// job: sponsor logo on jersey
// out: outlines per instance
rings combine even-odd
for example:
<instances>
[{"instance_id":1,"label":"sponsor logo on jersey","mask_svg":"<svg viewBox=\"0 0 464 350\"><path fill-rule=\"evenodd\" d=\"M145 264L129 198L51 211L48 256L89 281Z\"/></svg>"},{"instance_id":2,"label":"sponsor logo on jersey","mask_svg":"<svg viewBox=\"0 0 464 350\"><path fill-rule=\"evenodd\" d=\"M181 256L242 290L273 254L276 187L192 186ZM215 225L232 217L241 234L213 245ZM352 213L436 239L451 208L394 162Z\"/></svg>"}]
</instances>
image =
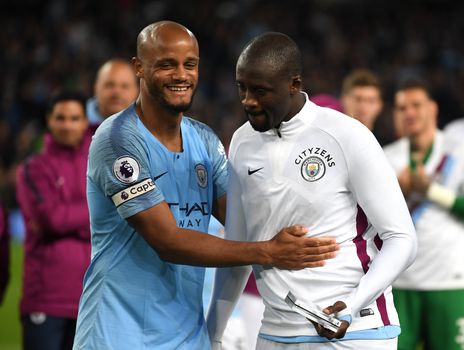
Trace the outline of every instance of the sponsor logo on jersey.
<instances>
[{"instance_id":1,"label":"sponsor logo on jersey","mask_svg":"<svg viewBox=\"0 0 464 350\"><path fill-rule=\"evenodd\" d=\"M119 206L124 203L145 193L152 191L156 189L156 185L152 179L146 179L142 181L129 187L124 189L117 193L112 196L111 198L116 206Z\"/></svg>"},{"instance_id":2,"label":"sponsor logo on jersey","mask_svg":"<svg viewBox=\"0 0 464 350\"><path fill-rule=\"evenodd\" d=\"M307 181L312 182L316 181L320 179L325 175L326 169L325 163L318 157L312 156L306 159L302 162L301 169L301 174L303 178Z\"/></svg>"},{"instance_id":3,"label":"sponsor logo on jersey","mask_svg":"<svg viewBox=\"0 0 464 350\"><path fill-rule=\"evenodd\" d=\"M122 182L128 184L135 182L138 178L140 173L140 167L137 161L133 158L129 156L124 156L117 159L113 164L113 172L117 179Z\"/></svg>"},{"instance_id":4,"label":"sponsor logo on jersey","mask_svg":"<svg viewBox=\"0 0 464 350\"><path fill-rule=\"evenodd\" d=\"M253 170L249 168L248 169L248 175L251 175L263 169L263 167L255 169L253 169Z\"/></svg>"},{"instance_id":5,"label":"sponsor logo on jersey","mask_svg":"<svg viewBox=\"0 0 464 350\"><path fill-rule=\"evenodd\" d=\"M202 188L206 188L208 180L207 171L204 165L202 164L199 164L195 165L195 170L197 177L197 181L198 185Z\"/></svg>"},{"instance_id":6,"label":"sponsor logo on jersey","mask_svg":"<svg viewBox=\"0 0 464 350\"><path fill-rule=\"evenodd\" d=\"M184 204L168 202L167 203L172 211L179 211L180 217L178 220L178 227L185 228L195 228L200 229L203 224L203 220L205 216L209 216L209 207L208 202L190 203L186 203Z\"/></svg>"}]
</instances>

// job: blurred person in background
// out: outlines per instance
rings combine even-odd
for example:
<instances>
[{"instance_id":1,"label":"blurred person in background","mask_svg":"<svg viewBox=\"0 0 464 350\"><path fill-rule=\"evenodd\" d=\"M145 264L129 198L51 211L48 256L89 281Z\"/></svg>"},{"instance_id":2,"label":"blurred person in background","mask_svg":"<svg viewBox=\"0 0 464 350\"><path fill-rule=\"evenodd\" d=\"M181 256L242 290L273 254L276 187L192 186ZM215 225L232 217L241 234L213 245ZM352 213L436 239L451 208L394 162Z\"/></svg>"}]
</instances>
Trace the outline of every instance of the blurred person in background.
<instances>
[{"instance_id":1,"label":"blurred person in background","mask_svg":"<svg viewBox=\"0 0 464 350\"><path fill-rule=\"evenodd\" d=\"M85 271L90 261L90 234L89 219L85 189L88 152L91 136L85 111L86 100L81 94L63 92L53 97L49 104L46 119L48 130L43 151L29 158L19 166L17 174L17 199L24 217L26 230L22 295L20 308L23 331L23 346L25 350L43 349L52 350L67 350L72 348L77 316L78 305Z\"/></svg>"},{"instance_id":2,"label":"blurred person in background","mask_svg":"<svg viewBox=\"0 0 464 350\"><path fill-rule=\"evenodd\" d=\"M396 120L405 136L384 148L385 152L397 175L401 188L406 199L417 231L418 249L416 260L394 283L394 299L399 315L402 331L399 337L398 350L415 350L417 345L423 342L425 349L437 349L456 350L464 348L464 235L464 147L456 148L454 142L446 137L437 127L438 107L424 81L412 79L403 83L396 91L394 111Z\"/></svg>"},{"instance_id":3,"label":"blurred person in background","mask_svg":"<svg viewBox=\"0 0 464 350\"><path fill-rule=\"evenodd\" d=\"M322 107L327 107L336 110L340 112L343 112L343 108L339 100L335 97L329 94L323 93L319 93L321 94L317 94L310 97L309 100Z\"/></svg>"},{"instance_id":4,"label":"blurred person in background","mask_svg":"<svg viewBox=\"0 0 464 350\"><path fill-rule=\"evenodd\" d=\"M457 144L463 143L464 141L464 118L460 118L460 119L455 120L446 125L443 131L446 137L452 140Z\"/></svg>"},{"instance_id":5,"label":"blurred person in background","mask_svg":"<svg viewBox=\"0 0 464 350\"><path fill-rule=\"evenodd\" d=\"M343 110L344 113L358 120L373 132L376 137L379 133L377 127L376 122L381 112L383 107L382 92L379 80L374 73L366 69L358 69L349 73L344 79L342 85L341 101Z\"/></svg>"},{"instance_id":6,"label":"blurred person in background","mask_svg":"<svg viewBox=\"0 0 464 350\"><path fill-rule=\"evenodd\" d=\"M10 238L8 228L8 222L7 213L4 207L2 202L0 202L0 305L2 304L7 288L10 275Z\"/></svg>"},{"instance_id":7,"label":"blurred person in background","mask_svg":"<svg viewBox=\"0 0 464 350\"><path fill-rule=\"evenodd\" d=\"M89 123L94 126L98 126L103 120L112 115L119 112L128 107L130 103L134 102L138 94L138 83L132 66L128 61L121 59L111 59L103 64L99 69L96 76L96 80L94 86L94 97L88 100L86 108Z\"/></svg>"}]
</instances>

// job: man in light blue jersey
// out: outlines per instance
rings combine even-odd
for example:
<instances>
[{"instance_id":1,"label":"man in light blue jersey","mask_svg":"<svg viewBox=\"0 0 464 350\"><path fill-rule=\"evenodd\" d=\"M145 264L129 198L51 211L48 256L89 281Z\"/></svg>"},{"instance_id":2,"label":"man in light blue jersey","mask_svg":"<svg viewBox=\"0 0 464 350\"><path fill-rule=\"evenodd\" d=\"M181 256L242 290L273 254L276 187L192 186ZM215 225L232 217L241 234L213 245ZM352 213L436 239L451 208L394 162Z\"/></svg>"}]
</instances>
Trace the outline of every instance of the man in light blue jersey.
<instances>
[{"instance_id":1,"label":"man in light blue jersey","mask_svg":"<svg viewBox=\"0 0 464 350\"><path fill-rule=\"evenodd\" d=\"M203 313L202 296L204 269L198 266L224 266L258 264L295 269L322 266L325 260L333 256L337 246L332 239L309 239L305 237L306 228L297 225L283 230L270 240L252 243L228 241L206 234L211 213L224 223L226 197L227 163L223 146L210 128L183 115L191 104L198 78L199 51L196 39L188 29L174 22L162 21L150 25L143 29L137 38L137 57L133 58L135 72L140 81L140 94L134 105L104 121L96 132L90 149L87 182L87 190L92 236L92 260L84 280L84 288L80 303L74 349L138 349L206 349L210 347Z\"/></svg>"}]
</instances>

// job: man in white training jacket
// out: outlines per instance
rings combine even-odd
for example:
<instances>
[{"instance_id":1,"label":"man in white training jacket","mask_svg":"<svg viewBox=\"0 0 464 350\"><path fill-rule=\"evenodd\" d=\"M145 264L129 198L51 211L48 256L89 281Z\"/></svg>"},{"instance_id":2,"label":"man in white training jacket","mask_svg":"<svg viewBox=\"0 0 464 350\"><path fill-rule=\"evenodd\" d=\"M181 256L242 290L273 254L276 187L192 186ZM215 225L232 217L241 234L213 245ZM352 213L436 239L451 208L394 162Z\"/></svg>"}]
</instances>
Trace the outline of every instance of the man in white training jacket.
<instances>
[{"instance_id":1,"label":"man in white training jacket","mask_svg":"<svg viewBox=\"0 0 464 350\"><path fill-rule=\"evenodd\" d=\"M229 183L226 224L226 238L236 240L261 241L280 228L298 223L309 227L309 236L335 236L340 246L339 254L322 267L297 271L282 270L260 265L252 265L259 290L264 300L265 310L256 349L370 349L395 350L400 327L391 292L391 283L413 262L416 251L416 236L408 210L394 173L377 141L370 131L356 120L336 111L316 106L301 89L301 54L296 44L287 35L271 32L255 37L242 52L236 65L236 79L241 101L249 120L234 133L229 152ZM208 315L208 326L213 348L220 349L220 342L227 319L247 280L252 267L220 268L216 276L213 298ZM328 314L332 314L342 320L340 328L334 332L313 323L290 309L284 299L290 290L302 303L316 303Z\"/></svg>"}]
</instances>

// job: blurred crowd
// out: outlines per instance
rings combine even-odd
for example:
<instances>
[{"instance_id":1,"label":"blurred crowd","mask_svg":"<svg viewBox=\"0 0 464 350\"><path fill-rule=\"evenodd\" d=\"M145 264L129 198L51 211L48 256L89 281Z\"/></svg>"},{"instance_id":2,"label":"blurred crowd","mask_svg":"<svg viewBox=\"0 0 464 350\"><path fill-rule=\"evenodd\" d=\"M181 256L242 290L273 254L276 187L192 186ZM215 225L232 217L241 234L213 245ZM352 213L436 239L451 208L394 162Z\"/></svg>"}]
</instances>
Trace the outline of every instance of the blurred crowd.
<instances>
[{"instance_id":1,"label":"blurred crowd","mask_svg":"<svg viewBox=\"0 0 464 350\"><path fill-rule=\"evenodd\" d=\"M354 68L369 68L379 76L385 103L379 122L381 135L376 135L386 143L395 139L391 115L391 99L396 85L401 78L420 73L429 83L440 106L439 127L464 114L464 47L462 43L464 2L429 0L425 1L405 0L400 2L383 0L376 1L324 0L271 1L255 0L225 1L206 0L196 1L154 1L132 0L104 1L19 0L13 3L2 3L0 14L3 29L0 33L0 73L2 77L0 93L0 196L9 209L17 206L14 193L16 165L41 147L45 121L44 114L47 102L53 93L64 88L83 91L89 98L93 93L93 84L98 67L108 59L118 57L129 60L135 53L135 39L139 31L149 23L162 19L175 20L189 27L199 39L201 53L200 84L192 108L188 114L209 124L227 146L234 130L246 120L238 99L234 80L236 59L244 44L252 37L261 32L270 30L283 32L295 39L303 51L305 91L312 95L324 93L340 97L343 77Z\"/></svg>"}]
</instances>

